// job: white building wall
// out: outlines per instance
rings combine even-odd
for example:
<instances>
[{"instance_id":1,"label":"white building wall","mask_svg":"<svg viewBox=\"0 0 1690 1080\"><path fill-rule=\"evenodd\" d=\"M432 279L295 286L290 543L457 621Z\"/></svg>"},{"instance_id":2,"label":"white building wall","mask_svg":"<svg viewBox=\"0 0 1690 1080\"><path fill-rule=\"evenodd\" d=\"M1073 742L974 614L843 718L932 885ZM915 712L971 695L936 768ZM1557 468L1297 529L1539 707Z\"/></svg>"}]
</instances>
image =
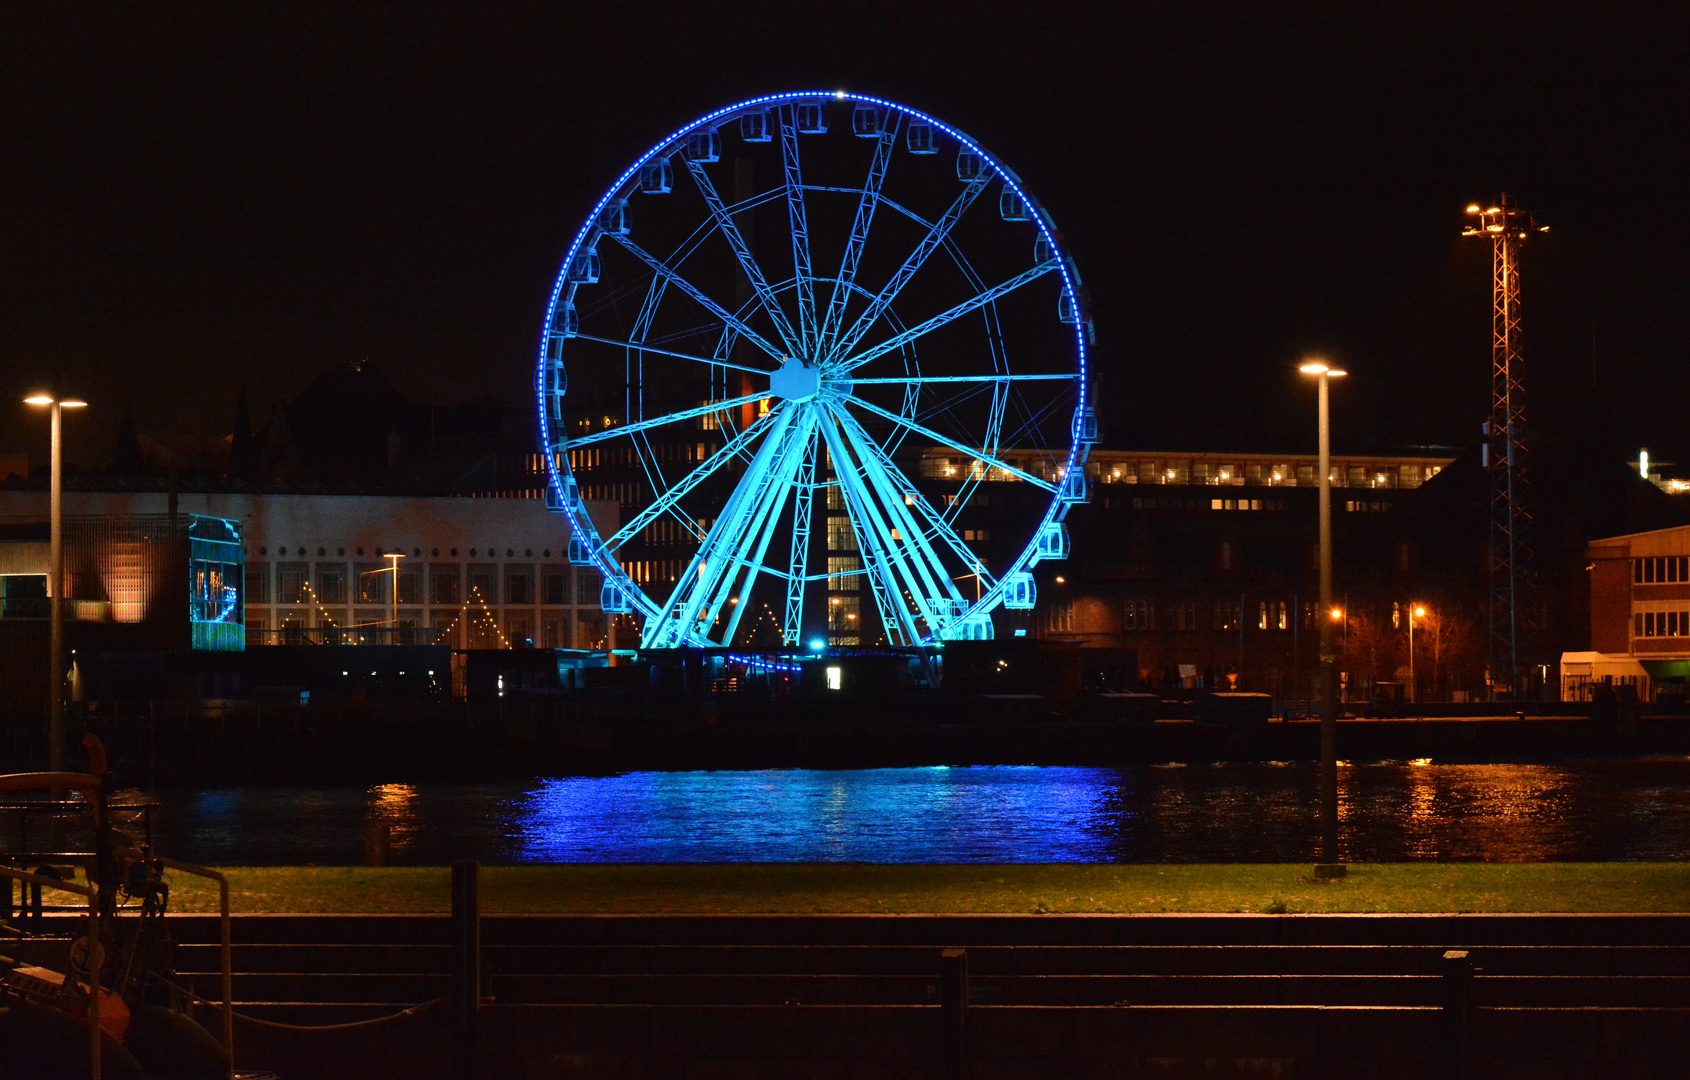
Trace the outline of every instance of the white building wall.
<instances>
[{"instance_id":1,"label":"white building wall","mask_svg":"<svg viewBox=\"0 0 1690 1080\"><path fill-rule=\"evenodd\" d=\"M396 613L401 626L450 627L447 643L456 648L541 646L583 648L606 648L608 627L599 605L600 578L595 570L568 565L568 519L546 510L543 500L309 495L182 494L178 498L178 512L238 519L244 523L248 639L254 645L277 639L279 627L391 625L395 612L385 591L388 575L367 574L391 564L381 556L398 551L401 570L419 576L414 589L402 588ZM65 493L66 515L164 514L169 509L166 493ZM39 492L0 492L0 519L42 521L48 513L47 495ZM615 531L619 507L609 502L592 502L587 507L602 535Z\"/></svg>"}]
</instances>

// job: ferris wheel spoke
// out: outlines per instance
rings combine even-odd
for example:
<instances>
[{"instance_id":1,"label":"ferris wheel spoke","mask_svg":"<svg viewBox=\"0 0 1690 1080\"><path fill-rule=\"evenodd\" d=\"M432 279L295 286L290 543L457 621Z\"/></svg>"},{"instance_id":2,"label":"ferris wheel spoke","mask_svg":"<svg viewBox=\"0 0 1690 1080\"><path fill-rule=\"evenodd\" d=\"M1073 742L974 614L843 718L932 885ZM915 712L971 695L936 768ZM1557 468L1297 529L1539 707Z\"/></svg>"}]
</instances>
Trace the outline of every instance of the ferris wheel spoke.
<instances>
[{"instance_id":1,"label":"ferris wheel spoke","mask_svg":"<svg viewBox=\"0 0 1690 1080\"><path fill-rule=\"evenodd\" d=\"M795 354L800 351L799 340L795 334L785 312L774 295L731 213L727 210L702 164L689 158L686 163L699 191L717 224L718 229L727 241L758 298L765 313L774 325L789 351Z\"/></svg>"},{"instance_id":2,"label":"ferris wheel spoke","mask_svg":"<svg viewBox=\"0 0 1690 1080\"><path fill-rule=\"evenodd\" d=\"M821 428L847 508L859 551L862 556L888 638L898 633L906 644L922 640L916 620L925 616L928 610L921 598L924 594L919 579L903 561L899 546L854 474L850 456L831 417Z\"/></svg>"},{"instance_id":3,"label":"ferris wheel spoke","mask_svg":"<svg viewBox=\"0 0 1690 1080\"><path fill-rule=\"evenodd\" d=\"M777 361L783 359L783 353L742 320L730 313L667 265L646 251L625 235L607 234L657 274L665 277L721 321L734 327L738 333L748 339Z\"/></svg>"},{"instance_id":4,"label":"ferris wheel spoke","mask_svg":"<svg viewBox=\"0 0 1690 1080\"><path fill-rule=\"evenodd\" d=\"M1028 269L981 293L842 362L842 369L850 370L861 366L971 312L991 303L1054 270L1057 264L1053 259Z\"/></svg>"},{"instance_id":5,"label":"ferris wheel spoke","mask_svg":"<svg viewBox=\"0 0 1690 1080\"><path fill-rule=\"evenodd\" d=\"M894 274L889 282L858 317L847 332L834 344L830 355L834 358L848 354L879 319L914 275L941 244L988 183L992 173L988 171L968 183L939 220L934 223L917 247Z\"/></svg>"},{"instance_id":6,"label":"ferris wheel spoke","mask_svg":"<svg viewBox=\"0 0 1690 1080\"><path fill-rule=\"evenodd\" d=\"M1035 476L980 448L973 448L923 425L873 404L859 397L852 396L848 399L850 403L941 444L973 457L983 465L1000 470L1021 480L1053 492L1058 490L1056 485L1042 478Z\"/></svg>"},{"instance_id":7,"label":"ferris wheel spoke","mask_svg":"<svg viewBox=\"0 0 1690 1080\"><path fill-rule=\"evenodd\" d=\"M797 477L793 490L795 501L788 570L783 642L788 645L797 645L800 639L804 589L807 579L809 544L812 512L815 493L815 461L818 439L813 431L806 438L801 450Z\"/></svg>"},{"instance_id":8,"label":"ferris wheel spoke","mask_svg":"<svg viewBox=\"0 0 1690 1080\"><path fill-rule=\"evenodd\" d=\"M768 376L769 369L752 367L733 363L719 359L701 357L677 352L636 341L624 341L579 333L573 336L577 339L633 350L652 353L705 365L725 367L760 375Z\"/></svg>"},{"instance_id":9,"label":"ferris wheel spoke","mask_svg":"<svg viewBox=\"0 0 1690 1080\"><path fill-rule=\"evenodd\" d=\"M707 404L658 417L618 426L581 436L567 439L566 447L573 448L675 423L757 401L769 396L767 390Z\"/></svg>"},{"instance_id":10,"label":"ferris wheel spoke","mask_svg":"<svg viewBox=\"0 0 1690 1080\"><path fill-rule=\"evenodd\" d=\"M818 338L818 350L824 355L829 352L841 328L845 309L853 287L874 214L877 207L901 120L894 114L880 132L858 205L851 232L842 258L840 271L831 292L829 305Z\"/></svg>"},{"instance_id":11,"label":"ferris wheel spoke","mask_svg":"<svg viewBox=\"0 0 1690 1080\"><path fill-rule=\"evenodd\" d=\"M796 104L784 104L777 111L780 132L785 183L789 213L802 344L806 355L816 336L816 317L809 237L797 138Z\"/></svg>"},{"instance_id":12,"label":"ferris wheel spoke","mask_svg":"<svg viewBox=\"0 0 1690 1080\"><path fill-rule=\"evenodd\" d=\"M988 383L1022 381L1049 381L1074 380L1080 377L1078 373L1052 373L1048 374L986 374L971 376L920 376L856 378L851 380L853 385L874 384L918 385L930 383Z\"/></svg>"},{"instance_id":13,"label":"ferris wheel spoke","mask_svg":"<svg viewBox=\"0 0 1690 1080\"><path fill-rule=\"evenodd\" d=\"M604 541L604 550L614 553L650 524L675 507L680 500L729 461L738 459L740 452L758 435L770 425L771 414L765 414L735 436L666 490L609 538Z\"/></svg>"},{"instance_id":14,"label":"ferris wheel spoke","mask_svg":"<svg viewBox=\"0 0 1690 1080\"><path fill-rule=\"evenodd\" d=\"M979 558L957 533L945 516L941 514L885 453L855 418L838 409L836 416L861 454L874 458L879 463L879 470L890 484L904 507L914 507L929 524L928 535L943 541L958 558L981 574L984 587L991 588L996 584L985 572Z\"/></svg>"}]
</instances>

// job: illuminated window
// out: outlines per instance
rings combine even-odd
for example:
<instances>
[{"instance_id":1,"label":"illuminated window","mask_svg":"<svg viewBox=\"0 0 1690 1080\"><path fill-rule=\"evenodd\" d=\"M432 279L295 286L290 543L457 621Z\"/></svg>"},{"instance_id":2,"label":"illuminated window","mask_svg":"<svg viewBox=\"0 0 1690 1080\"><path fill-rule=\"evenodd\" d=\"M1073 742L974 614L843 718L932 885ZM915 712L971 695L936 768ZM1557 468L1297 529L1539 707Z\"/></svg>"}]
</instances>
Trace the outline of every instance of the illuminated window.
<instances>
[{"instance_id":1,"label":"illuminated window","mask_svg":"<svg viewBox=\"0 0 1690 1080\"><path fill-rule=\"evenodd\" d=\"M844 592L857 590L861 582L860 574L862 567L860 559L853 556L841 556L829 555L827 559L828 580L827 589L831 592Z\"/></svg>"},{"instance_id":2,"label":"illuminated window","mask_svg":"<svg viewBox=\"0 0 1690 1080\"><path fill-rule=\"evenodd\" d=\"M825 671L826 687L831 690L840 690L842 687L842 669L838 666L826 666Z\"/></svg>"},{"instance_id":3,"label":"illuminated window","mask_svg":"<svg viewBox=\"0 0 1690 1080\"><path fill-rule=\"evenodd\" d=\"M1074 611L1072 602L1064 602L1051 605L1046 611L1046 627L1048 632L1071 632L1074 628Z\"/></svg>"},{"instance_id":4,"label":"illuminated window","mask_svg":"<svg viewBox=\"0 0 1690 1080\"><path fill-rule=\"evenodd\" d=\"M860 598L853 594L830 597L828 607L828 628L830 632L839 633L853 632L859 630L860 614Z\"/></svg>"},{"instance_id":5,"label":"illuminated window","mask_svg":"<svg viewBox=\"0 0 1690 1080\"><path fill-rule=\"evenodd\" d=\"M827 525L827 546L830 551L858 551L858 546L854 530L850 519L846 517L828 518Z\"/></svg>"}]
</instances>

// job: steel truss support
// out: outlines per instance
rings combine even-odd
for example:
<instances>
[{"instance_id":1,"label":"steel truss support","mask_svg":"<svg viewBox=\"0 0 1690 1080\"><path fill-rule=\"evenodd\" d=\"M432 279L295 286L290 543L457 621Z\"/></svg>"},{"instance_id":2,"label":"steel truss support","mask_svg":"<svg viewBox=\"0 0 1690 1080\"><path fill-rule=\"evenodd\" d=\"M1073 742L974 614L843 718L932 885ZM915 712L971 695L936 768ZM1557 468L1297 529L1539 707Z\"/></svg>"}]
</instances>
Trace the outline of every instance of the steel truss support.
<instances>
[{"instance_id":1,"label":"steel truss support","mask_svg":"<svg viewBox=\"0 0 1690 1080\"><path fill-rule=\"evenodd\" d=\"M801 459L793 492L795 498L786 598L783 642L790 646L799 645L801 636L804 592L806 586L812 513L816 490L815 475L817 437L811 434L800 451Z\"/></svg>"},{"instance_id":2,"label":"steel truss support","mask_svg":"<svg viewBox=\"0 0 1690 1080\"><path fill-rule=\"evenodd\" d=\"M1469 207L1469 215L1479 218L1463 235L1487 236L1492 240L1493 290L1492 388L1490 417L1485 430L1485 461L1491 481L1489 550L1488 651L1492 686L1506 685L1516 691L1532 652L1532 639L1538 628L1529 593L1533 552L1530 544L1531 516L1527 472L1527 427L1524 360L1522 348L1519 267L1521 250L1532 233L1548 231L1504 195L1488 209Z\"/></svg>"},{"instance_id":3,"label":"steel truss support","mask_svg":"<svg viewBox=\"0 0 1690 1080\"><path fill-rule=\"evenodd\" d=\"M956 533L950 523L905 476L855 419L843 410L836 410L835 414L853 445L878 463L880 471L902 499L902 505L915 507L928 522L932 531L924 533L912 531L912 535L921 535L924 543L936 539L944 542L964 565L973 566L979 563L979 558ZM996 581L982 568L976 571L982 575L982 587L988 591L995 587Z\"/></svg>"}]
</instances>

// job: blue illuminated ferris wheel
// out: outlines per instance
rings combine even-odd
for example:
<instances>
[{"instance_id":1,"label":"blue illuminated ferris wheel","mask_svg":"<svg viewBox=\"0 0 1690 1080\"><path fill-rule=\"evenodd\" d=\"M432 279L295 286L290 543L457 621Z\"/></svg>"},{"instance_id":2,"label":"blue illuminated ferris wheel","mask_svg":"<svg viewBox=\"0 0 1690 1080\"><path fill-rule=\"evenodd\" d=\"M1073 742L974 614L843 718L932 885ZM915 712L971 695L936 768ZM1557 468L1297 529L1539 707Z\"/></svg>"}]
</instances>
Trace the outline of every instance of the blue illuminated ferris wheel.
<instances>
[{"instance_id":1,"label":"blue illuminated ferris wheel","mask_svg":"<svg viewBox=\"0 0 1690 1080\"><path fill-rule=\"evenodd\" d=\"M570 519L572 561L603 573L603 609L641 620L643 647L907 646L994 636L993 612L1034 607L1034 563L1068 554L1064 515L1087 495L1084 459L1097 434L1086 383L1090 327L1078 275L1049 216L1009 169L961 131L908 107L859 94L804 92L761 97L712 112L656 144L615 181L575 237L551 297L536 382L552 506ZM599 498L621 503L616 524L593 522L586 505Z\"/></svg>"}]
</instances>

